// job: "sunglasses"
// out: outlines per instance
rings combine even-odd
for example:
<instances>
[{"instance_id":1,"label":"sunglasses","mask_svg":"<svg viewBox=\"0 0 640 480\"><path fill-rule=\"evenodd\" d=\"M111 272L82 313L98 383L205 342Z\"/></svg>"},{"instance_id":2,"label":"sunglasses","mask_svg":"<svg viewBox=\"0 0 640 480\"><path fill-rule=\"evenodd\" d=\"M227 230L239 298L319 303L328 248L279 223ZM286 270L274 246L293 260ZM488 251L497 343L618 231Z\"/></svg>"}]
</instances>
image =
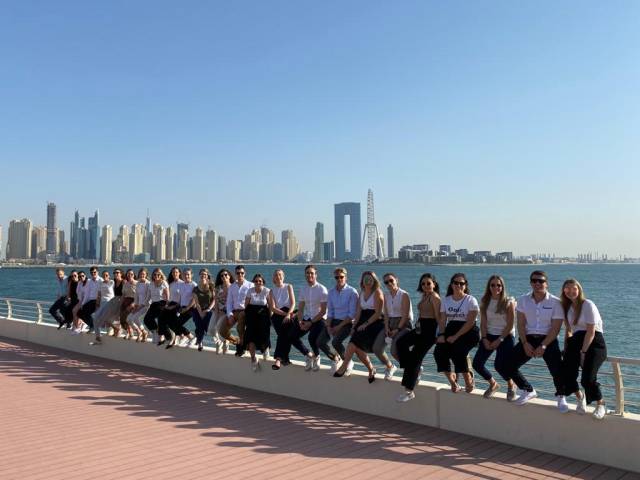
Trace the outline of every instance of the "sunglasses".
<instances>
[{"instance_id":1,"label":"sunglasses","mask_svg":"<svg viewBox=\"0 0 640 480\"><path fill-rule=\"evenodd\" d=\"M225 272L221 274L221 276L225 276L228 277L229 275L230 274Z\"/></svg>"},{"instance_id":2,"label":"sunglasses","mask_svg":"<svg viewBox=\"0 0 640 480\"><path fill-rule=\"evenodd\" d=\"M243 271L238 271L237 270L236 275L245 275L245 272Z\"/></svg>"},{"instance_id":3,"label":"sunglasses","mask_svg":"<svg viewBox=\"0 0 640 480\"><path fill-rule=\"evenodd\" d=\"M450 283L453 285L459 286L461 287L466 285L466 282L462 281L454 281Z\"/></svg>"},{"instance_id":4,"label":"sunglasses","mask_svg":"<svg viewBox=\"0 0 640 480\"><path fill-rule=\"evenodd\" d=\"M490 287L493 288L501 288L504 286L501 284L490 284Z\"/></svg>"},{"instance_id":5,"label":"sunglasses","mask_svg":"<svg viewBox=\"0 0 640 480\"><path fill-rule=\"evenodd\" d=\"M337 280L346 278L345 277L344 275L343 275L337 275L333 277Z\"/></svg>"},{"instance_id":6,"label":"sunglasses","mask_svg":"<svg viewBox=\"0 0 640 480\"><path fill-rule=\"evenodd\" d=\"M384 280L384 284L386 284L386 285L394 283L394 280L392 279L386 279L388 280Z\"/></svg>"},{"instance_id":7,"label":"sunglasses","mask_svg":"<svg viewBox=\"0 0 640 480\"><path fill-rule=\"evenodd\" d=\"M546 279L542 278L534 278L530 280L530 283L535 284L542 284L546 283Z\"/></svg>"}]
</instances>

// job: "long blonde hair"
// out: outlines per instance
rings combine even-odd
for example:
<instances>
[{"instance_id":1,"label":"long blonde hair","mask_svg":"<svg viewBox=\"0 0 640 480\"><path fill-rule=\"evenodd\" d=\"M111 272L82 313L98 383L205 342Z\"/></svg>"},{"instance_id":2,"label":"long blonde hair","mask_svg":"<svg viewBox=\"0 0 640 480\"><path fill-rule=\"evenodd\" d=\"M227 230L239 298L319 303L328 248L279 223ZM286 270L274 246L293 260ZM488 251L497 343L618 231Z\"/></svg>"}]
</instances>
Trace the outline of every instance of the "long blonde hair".
<instances>
[{"instance_id":1,"label":"long blonde hair","mask_svg":"<svg viewBox=\"0 0 640 480\"><path fill-rule=\"evenodd\" d=\"M584 291L581 285L577 280L573 278L569 278L563 283L560 297L565 317L568 322L568 312L572 305L573 305L573 301L567 297L564 291L565 287L571 285L575 285L578 289L578 296L576 300L576 304L574 308L574 316L573 325L577 325L581 313L582 307L585 301Z\"/></svg>"},{"instance_id":2,"label":"long blonde hair","mask_svg":"<svg viewBox=\"0 0 640 480\"><path fill-rule=\"evenodd\" d=\"M487 282L484 294L481 300L480 305L480 309L481 313L486 314L489 304L492 298L490 286L492 281L496 280L500 282L502 286L500 297L497 302L496 311L495 313L501 314L506 312L509 300L506 290L506 285L504 280L501 276L497 275L492 275Z\"/></svg>"}]
</instances>

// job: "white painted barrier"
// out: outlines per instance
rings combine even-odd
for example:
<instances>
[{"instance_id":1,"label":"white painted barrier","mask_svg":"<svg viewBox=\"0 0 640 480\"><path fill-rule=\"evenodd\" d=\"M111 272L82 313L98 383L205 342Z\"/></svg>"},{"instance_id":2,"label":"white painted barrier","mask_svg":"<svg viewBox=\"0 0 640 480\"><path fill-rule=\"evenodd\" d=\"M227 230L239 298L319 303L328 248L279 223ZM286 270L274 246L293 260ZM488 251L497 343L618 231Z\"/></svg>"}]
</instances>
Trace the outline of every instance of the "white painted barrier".
<instances>
[{"instance_id":1,"label":"white painted barrier","mask_svg":"<svg viewBox=\"0 0 640 480\"><path fill-rule=\"evenodd\" d=\"M319 372L305 372L299 362L274 372L267 361L257 374L251 371L249 358L237 359L232 354L218 355L207 347L202 353L193 348L176 347L170 350L158 347L149 342L143 345L103 336L103 345L91 346L87 335L72 336L66 331L58 331L55 326L19 320L10 320L0 317L0 336L85 354L163 370L319 403L370 414L458 432L599 464L640 472L640 457L637 444L640 437L640 415L628 414L624 417L609 415L601 422L593 420L590 415L579 416L574 412L562 415L550 401L535 400L521 407L505 402L503 394L488 400L477 394L452 394L446 385L421 381L415 391L417 398L401 405L394 400L403 391L397 378L386 382L380 377L372 384L368 384L365 373L356 372L349 378L332 378L326 366Z\"/></svg>"}]
</instances>

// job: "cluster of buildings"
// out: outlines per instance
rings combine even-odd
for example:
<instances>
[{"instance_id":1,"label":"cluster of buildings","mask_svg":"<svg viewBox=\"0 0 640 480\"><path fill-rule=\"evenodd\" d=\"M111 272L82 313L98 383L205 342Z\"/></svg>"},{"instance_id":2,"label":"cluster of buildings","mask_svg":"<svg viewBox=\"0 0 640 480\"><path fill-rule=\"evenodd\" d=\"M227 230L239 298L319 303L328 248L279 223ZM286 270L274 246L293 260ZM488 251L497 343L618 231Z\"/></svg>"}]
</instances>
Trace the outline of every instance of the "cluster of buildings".
<instances>
[{"instance_id":1,"label":"cluster of buildings","mask_svg":"<svg viewBox=\"0 0 640 480\"><path fill-rule=\"evenodd\" d=\"M398 257L399 261L404 262L432 264L484 263L508 263L521 262L522 258L515 258L512 252L499 252L494 254L490 251L477 251L471 252L467 249L452 249L451 245L439 245L438 248L431 248L429 244L404 245L400 250Z\"/></svg>"}]
</instances>

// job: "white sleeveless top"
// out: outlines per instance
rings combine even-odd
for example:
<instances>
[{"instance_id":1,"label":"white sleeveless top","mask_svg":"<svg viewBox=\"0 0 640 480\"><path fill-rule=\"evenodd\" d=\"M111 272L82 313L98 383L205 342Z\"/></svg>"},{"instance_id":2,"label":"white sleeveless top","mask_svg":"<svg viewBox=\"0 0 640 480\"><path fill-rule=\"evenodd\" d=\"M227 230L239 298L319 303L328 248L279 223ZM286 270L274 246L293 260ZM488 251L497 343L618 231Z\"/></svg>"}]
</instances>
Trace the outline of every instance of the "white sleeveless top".
<instances>
[{"instance_id":1,"label":"white sleeveless top","mask_svg":"<svg viewBox=\"0 0 640 480\"><path fill-rule=\"evenodd\" d=\"M493 335L501 335L507 323L507 313L496 313L497 304L497 300L491 299L486 311L487 325L487 333ZM514 326L509 334L515 335L515 319L514 321ZM512 298L508 298L509 303L516 301Z\"/></svg>"},{"instance_id":2,"label":"white sleeveless top","mask_svg":"<svg viewBox=\"0 0 640 480\"><path fill-rule=\"evenodd\" d=\"M289 284L284 283L283 286L279 287L274 286L271 290L275 305L276 308L281 309L286 307L289 308L291 307L291 300L289 296Z\"/></svg>"},{"instance_id":3,"label":"white sleeveless top","mask_svg":"<svg viewBox=\"0 0 640 480\"><path fill-rule=\"evenodd\" d=\"M166 281L162 281L160 285L156 285L153 281L148 286L150 293L151 302L153 303L165 300L164 299L162 294L163 290L168 289L168 285Z\"/></svg>"},{"instance_id":4,"label":"white sleeveless top","mask_svg":"<svg viewBox=\"0 0 640 480\"><path fill-rule=\"evenodd\" d=\"M409 320L413 320L413 316L412 305L411 300L407 292L402 289L398 289L394 297L388 290L384 294L384 300L387 312L390 318L397 318L402 317L402 301L405 294L409 299L409 312L408 316Z\"/></svg>"},{"instance_id":5,"label":"white sleeveless top","mask_svg":"<svg viewBox=\"0 0 640 480\"><path fill-rule=\"evenodd\" d=\"M365 300L365 296L364 293L360 293L360 305L362 310L375 310L375 306L374 302L375 298L375 295L376 294L372 293L369 298Z\"/></svg>"},{"instance_id":6,"label":"white sleeveless top","mask_svg":"<svg viewBox=\"0 0 640 480\"><path fill-rule=\"evenodd\" d=\"M169 301L171 302L180 303L181 298L180 287L185 283L179 279L169 284Z\"/></svg>"},{"instance_id":7,"label":"white sleeveless top","mask_svg":"<svg viewBox=\"0 0 640 480\"><path fill-rule=\"evenodd\" d=\"M140 305L149 305L149 289L150 281L139 281L136 286L136 291L135 304Z\"/></svg>"},{"instance_id":8,"label":"white sleeveless top","mask_svg":"<svg viewBox=\"0 0 640 480\"><path fill-rule=\"evenodd\" d=\"M260 292L256 291L255 287L251 287L247 293L246 298L249 298L249 304L254 305L266 306L268 302L267 301L268 296L270 289L266 287L263 287Z\"/></svg>"}]
</instances>

